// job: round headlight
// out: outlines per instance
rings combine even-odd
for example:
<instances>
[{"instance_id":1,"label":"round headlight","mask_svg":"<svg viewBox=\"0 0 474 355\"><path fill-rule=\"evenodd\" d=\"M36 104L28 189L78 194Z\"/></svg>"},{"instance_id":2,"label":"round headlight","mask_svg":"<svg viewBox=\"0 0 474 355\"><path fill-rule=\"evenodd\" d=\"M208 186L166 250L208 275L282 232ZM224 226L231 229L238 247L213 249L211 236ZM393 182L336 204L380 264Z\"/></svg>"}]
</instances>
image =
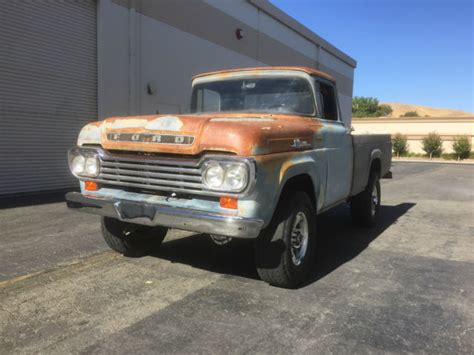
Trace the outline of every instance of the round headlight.
<instances>
[{"instance_id":1,"label":"round headlight","mask_svg":"<svg viewBox=\"0 0 474 355\"><path fill-rule=\"evenodd\" d=\"M95 157L90 157L86 158L85 163L85 173L90 176L95 177L99 174L99 168L100 168L99 164L99 160L94 156Z\"/></svg>"},{"instance_id":2,"label":"round headlight","mask_svg":"<svg viewBox=\"0 0 474 355\"><path fill-rule=\"evenodd\" d=\"M85 166L85 158L81 155L79 155L73 158L71 165L71 170L73 174L78 175L82 174L84 172Z\"/></svg>"},{"instance_id":3,"label":"round headlight","mask_svg":"<svg viewBox=\"0 0 474 355\"><path fill-rule=\"evenodd\" d=\"M203 176L205 184L210 188L218 188L222 185L224 181L224 177L225 173L223 168L219 163L214 161L214 162L211 161L206 163L206 167Z\"/></svg>"},{"instance_id":4,"label":"round headlight","mask_svg":"<svg viewBox=\"0 0 474 355\"><path fill-rule=\"evenodd\" d=\"M225 180L226 184L230 189L235 190L239 190L243 188L247 183L247 178L248 176L246 166L243 164L229 164L226 170L226 176Z\"/></svg>"}]
</instances>

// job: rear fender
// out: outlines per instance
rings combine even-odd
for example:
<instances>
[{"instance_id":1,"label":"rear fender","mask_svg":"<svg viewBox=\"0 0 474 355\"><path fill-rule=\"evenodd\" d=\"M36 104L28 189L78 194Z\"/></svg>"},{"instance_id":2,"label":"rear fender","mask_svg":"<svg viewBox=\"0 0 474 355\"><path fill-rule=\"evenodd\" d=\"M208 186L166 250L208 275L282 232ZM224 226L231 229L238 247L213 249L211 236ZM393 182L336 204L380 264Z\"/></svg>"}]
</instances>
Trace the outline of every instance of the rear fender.
<instances>
[{"instance_id":1,"label":"rear fender","mask_svg":"<svg viewBox=\"0 0 474 355\"><path fill-rule=\"evenodd\" d=\"M379 149L373 149L370 156L370 162L368 166L367 177L367 181L366 181L368 184L368 180L372 166L375 160L379 160L379 161L381 165L382 155L382 151ZM381 173L381 171L378 172Z\"/></svg>"}]
</instances>

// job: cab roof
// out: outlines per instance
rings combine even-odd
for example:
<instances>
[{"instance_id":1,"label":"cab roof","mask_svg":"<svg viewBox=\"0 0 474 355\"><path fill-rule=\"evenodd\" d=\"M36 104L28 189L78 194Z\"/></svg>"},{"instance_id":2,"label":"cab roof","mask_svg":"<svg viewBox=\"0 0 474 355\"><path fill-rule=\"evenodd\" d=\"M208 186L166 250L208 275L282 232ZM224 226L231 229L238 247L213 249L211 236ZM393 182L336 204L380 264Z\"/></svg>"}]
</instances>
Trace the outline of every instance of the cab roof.
<instances>
[{"instance_id":1,"label":"cab roof","mask_svg":"<svg viewBox=\"0 0 474 355\"><path fill-rule=\"evenodd\" d=\"M195 80L194 79L206 76L215 75L224 77L228 74L239 72L255 72L257 73L263 71L281 70L296 71L304 72L308 74L317 76L326 79L335 83L336 81L332 76L322 71L313 68L300 66L267 66L263 67L238 68L225 70L207 72L196 75L191 79Z\"/></svg>"}]
</instances>

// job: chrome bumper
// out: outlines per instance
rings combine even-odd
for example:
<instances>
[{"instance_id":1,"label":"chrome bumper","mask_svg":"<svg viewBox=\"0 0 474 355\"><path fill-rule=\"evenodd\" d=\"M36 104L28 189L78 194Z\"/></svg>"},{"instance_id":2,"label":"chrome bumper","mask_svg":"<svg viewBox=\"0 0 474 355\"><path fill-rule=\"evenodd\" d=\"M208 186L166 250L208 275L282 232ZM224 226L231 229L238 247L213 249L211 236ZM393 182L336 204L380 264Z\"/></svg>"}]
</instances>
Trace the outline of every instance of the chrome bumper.
<instances>
[{"instance_id":1,"label":"chrome bumper","mask_svg":"<svg viewBox=\"0 0 474 355\"><path fill-rule=\"evenodd\" d=\"M70 192L66 194L66 201L69 208L85 212L118 219L125 222L153 226L162 226L203 233L221 235L238 238L256 238L260 232L264 222L262 220L245 218L201 211L166 206L155 204L116 199L109 199L97 197L85 196L77 192Z\"/></svg>"}]
</instances>

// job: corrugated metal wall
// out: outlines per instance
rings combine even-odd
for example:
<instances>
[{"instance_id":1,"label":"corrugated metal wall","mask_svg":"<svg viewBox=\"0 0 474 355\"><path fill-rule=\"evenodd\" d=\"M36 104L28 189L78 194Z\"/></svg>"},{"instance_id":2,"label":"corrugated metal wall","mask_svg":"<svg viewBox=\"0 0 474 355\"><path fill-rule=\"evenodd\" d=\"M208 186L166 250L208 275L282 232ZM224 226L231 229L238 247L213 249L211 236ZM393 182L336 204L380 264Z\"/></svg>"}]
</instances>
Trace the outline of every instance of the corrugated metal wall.
<instances>
[{"instance_id":1,"label":"corrugated metal wall","mask_svg":"<svg viewBox=\"0 0 474 355\"><path fill-rule=\"evenodd\" d=\"M0 1L0 195L23 192L51 190L70 187L77 184L68 171L66 155L67 149L75 144L79 130L83 125L97 117L97 62L96 47L97 39L96 10L97 6L95 1L79 0L49 1L45 0L29 1Z\"/></svg>"}]
</instances>

